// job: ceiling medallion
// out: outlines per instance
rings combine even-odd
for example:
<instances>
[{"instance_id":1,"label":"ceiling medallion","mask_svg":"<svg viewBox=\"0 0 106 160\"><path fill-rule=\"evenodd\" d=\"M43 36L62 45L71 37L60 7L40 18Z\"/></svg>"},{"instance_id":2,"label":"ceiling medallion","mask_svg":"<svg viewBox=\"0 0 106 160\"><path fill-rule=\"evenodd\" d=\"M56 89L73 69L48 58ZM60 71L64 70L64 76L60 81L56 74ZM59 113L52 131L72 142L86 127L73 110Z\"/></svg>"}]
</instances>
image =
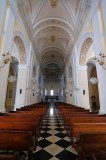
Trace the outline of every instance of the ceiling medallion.
<instances>
[{"instance_id":1,"label":"ceiling medallion","mask_svg":"<svg viewBox=\"0 0 106 160\"><path fill-rule=\"evenodd\" d=\"M51 41L54 42L55 40L55 36L53 34L51 37Z\"/></svg>"},{"instance_id":2,"label":"ceiling medallion","mask_svg":"<svg viewBox=\"0 0 106 160\"><path fill-rule=\"evenodd\" d=\"M57 5L58 0L50 0L51 4L51 5L54 9Z\"/></svg>"},{"instance_id":3,"label":"ceiling medallion","mask_svg":"<svg viewBox=\"0 0 106 160\"><path fill-rule=\"evenodd\" d=\"M54 54L51 54L51 57L54 58Z\"/></svg>"}]
</instances>

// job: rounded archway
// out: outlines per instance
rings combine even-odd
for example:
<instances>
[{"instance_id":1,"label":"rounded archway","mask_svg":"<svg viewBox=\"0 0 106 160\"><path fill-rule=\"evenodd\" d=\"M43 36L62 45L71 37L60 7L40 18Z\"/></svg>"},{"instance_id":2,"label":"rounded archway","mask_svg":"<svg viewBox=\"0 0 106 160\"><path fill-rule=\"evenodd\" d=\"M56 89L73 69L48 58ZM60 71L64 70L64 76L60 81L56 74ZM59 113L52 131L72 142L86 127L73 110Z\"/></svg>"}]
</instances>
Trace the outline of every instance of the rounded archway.
<instances>
[{"instance_id":1,"label":"rounded archway","mask_svg":"<svg viewBox=\"0 0 106 160\"><path fill-rule=\"evenodd\" d=\"M95 55L93 43L93 39L92 38L88 36L89 37L86 37L81 46L83 46L80 49L79 65L79 105L83 106L88 109L91 109L92 112L91 105L91 101L90 97L91 97L93 96L89 93L91 92L89 86L89 82L90 82L89 80L90 76L89 78L90 72L90 68L92 68L92 62L94 65L94 59ZM98 95L98 92L96 89L97 93ZM96 70L96 65L95 68Z\"/></svg>"},{"instance_id":2,"label":"rounded archway","mask_svg":"<svg viewBox=\"0 0 106 160\"><path fill-rule=\"evenodd\" d=\"M26 52L24 44L22 40L19 36L16 36L14 39L14 41L18 49L19 54L20 58L20 64L25 64L26 62Z\"/></svg>"},{"instance_id":3,"label":"rounded archway","mask_svg":"<svg viewBox=\"0 0 106 160\"><path fill-rule=\"evenodd\" d=\"M97 73L95 64L92 62L88 61L87 65L88 67L88 81L89 95L89 99L91 112L97 112L98 113L100 108L99 99L98 83L97 77Z\"/></svg>"}]
</instances>

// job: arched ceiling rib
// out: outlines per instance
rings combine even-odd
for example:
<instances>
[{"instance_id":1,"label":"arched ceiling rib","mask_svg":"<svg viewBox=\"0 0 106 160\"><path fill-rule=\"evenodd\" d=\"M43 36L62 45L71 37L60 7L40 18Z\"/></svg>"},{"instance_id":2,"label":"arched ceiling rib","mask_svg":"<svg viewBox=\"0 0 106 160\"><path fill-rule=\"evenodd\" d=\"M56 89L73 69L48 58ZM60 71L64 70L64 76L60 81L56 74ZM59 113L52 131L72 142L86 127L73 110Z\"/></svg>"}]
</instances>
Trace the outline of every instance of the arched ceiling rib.
<instances>
[{"instance_id":1,"label":"arched ceiling rib","mask_svg":"<svg viewBox=\"0 0 106 160\"><path fill-rule=\"evenodd\" d=\"M35 53L40 63L41 68L45 78L50 77L46 75L52 75L56 76L61 74L65 67L65 62L69 57L71 53L72 47L75 42L76 37L79 35L81 28L91 9L91 6L98 0L58 0L57 5L53 8L51 5L51 1L49 0L17 0L18 7L22 18L29 35L35 49ZM49 70L50 66L59 66L58 70L54 69L54 71L50 69ZM60 77L58 76L56 77L51 79L57 79Z\"/></svg>"},{"instance_id":2,"label":"arched ceiling rib","mask_svg":"<svg viewBox=\"0 0 106 160\"><path fill-rule=\"evenodd\" d=\"M42 26L52 25L53 27L55 25L65 27L63 28L67 28L68 31L69 29L71 33L74 29L72 25L62 18L56 17L47 17L41 20L37 23L35 24L33 28L36 33L36 31L37 29Z\"/></svg>"},{"instance_id":3,"label":"arched ceiling rib","mask_svg":"<svg viewBox=\"0 0 106 160\"><path fill-rule=\"evenodd\" d=\"M49 47L44 47L42 51L41 49L41 53L43 57L44 53L48 52L46 51L51 52L57 52L61 54L58 56L63 56L64 58L65 55L65 51L61 48L57 46L53 47L55 46L47 46Z\"/></svg>"}]
</instances>

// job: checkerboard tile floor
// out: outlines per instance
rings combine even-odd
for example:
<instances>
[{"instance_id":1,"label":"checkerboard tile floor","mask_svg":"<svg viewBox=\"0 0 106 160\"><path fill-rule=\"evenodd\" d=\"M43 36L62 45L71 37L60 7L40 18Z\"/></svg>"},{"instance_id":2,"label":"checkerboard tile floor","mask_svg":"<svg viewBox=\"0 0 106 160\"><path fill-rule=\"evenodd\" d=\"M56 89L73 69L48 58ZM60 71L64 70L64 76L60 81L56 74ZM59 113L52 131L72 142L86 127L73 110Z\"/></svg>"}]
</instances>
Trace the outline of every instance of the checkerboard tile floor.
<instances>
[{"instance_id":1,"label":"checkerboard tile floor","mask_svg":"<svg viewBox=\"0 0 106 160\"><path fill-rule=\"evenodd\" d=\"M52 108L52 112L56 112L51 115L48 111L48 114L43 121L43 124L40 136L38 140L38 144L37 149L34 153L33 156L33 160L76 160L77 158L77 154L73 147L71 146L70 145L70 140L68 136L67 135L61 120L58 115L58 114L54 108L53 106L52 106L49 111L51 110Z\"/></svg>"}]
</instances>

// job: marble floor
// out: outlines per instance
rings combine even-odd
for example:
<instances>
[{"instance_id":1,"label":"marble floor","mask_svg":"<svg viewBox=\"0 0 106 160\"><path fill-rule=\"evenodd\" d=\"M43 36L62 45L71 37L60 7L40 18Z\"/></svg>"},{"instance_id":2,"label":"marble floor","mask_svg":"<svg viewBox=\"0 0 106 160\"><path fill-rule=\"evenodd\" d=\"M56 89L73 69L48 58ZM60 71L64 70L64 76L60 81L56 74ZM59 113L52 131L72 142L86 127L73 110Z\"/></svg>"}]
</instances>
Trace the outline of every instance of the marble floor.
<instances>
[{"instance_id":1,"label":"marble floor","mask_svg":"<svg viewBox=\"0 0 106 160\"><path fill-rule=\"evenodd\" d=\"M58 112L53 102L49 106L48 112L46 117L43 120L42 128L40 136L38 140L38 144L37 149L34 153L33 156L33 160L76 160L77 158L77 154L73 147L70 144L70 140L66 133L66 130L65 130L61 120L58 114Z\"/></svg>"}]
</instances>

